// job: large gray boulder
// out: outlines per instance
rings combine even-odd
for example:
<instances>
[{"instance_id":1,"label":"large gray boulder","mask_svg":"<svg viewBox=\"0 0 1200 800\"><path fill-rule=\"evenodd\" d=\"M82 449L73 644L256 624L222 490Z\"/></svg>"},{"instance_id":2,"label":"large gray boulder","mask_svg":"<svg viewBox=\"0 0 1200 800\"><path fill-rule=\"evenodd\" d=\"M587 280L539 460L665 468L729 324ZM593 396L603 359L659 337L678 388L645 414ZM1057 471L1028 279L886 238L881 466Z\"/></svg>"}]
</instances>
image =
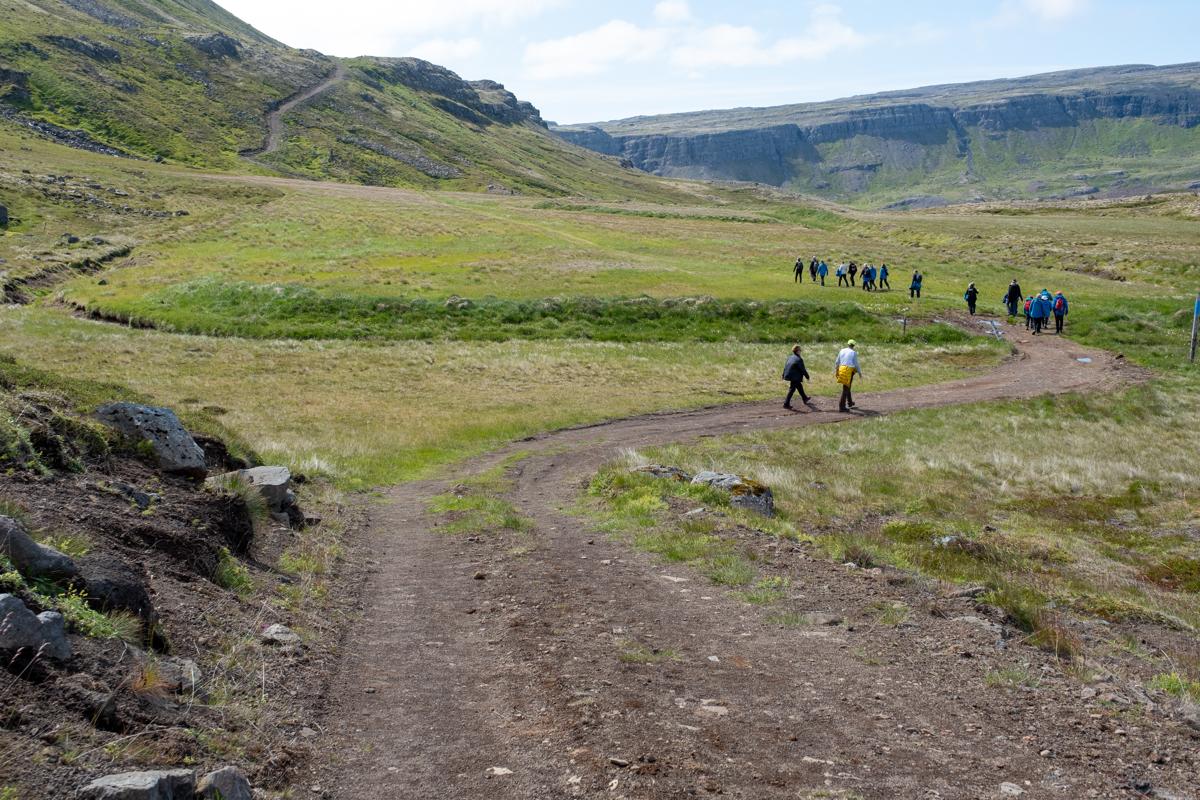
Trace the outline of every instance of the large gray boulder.
<instances>
[{"instance_id":1,"label":"large gray boulder","mask_svg":"<svg viewBox=\"0 0 1200 800\"><path fill-rule=\"evenodd\" d=\"M209 478L207 483L218 488L227 488L233 483L238 481L257 489L273 512L283 512L296 504L296 498L291 488L291 474L288 468L281 466L261 466L247 469L238 470Z\"/></svg>"},{"instance_id":2,"label":"large gray boulder","mask_svg":"<svg viewBox=\"0 0 1200 800\"><path fill-rule=\"evenodd\" d=\"M133 439L149 442L153 448L160 468L167 472L202 479L207 475L207 468L203 451L184 427L174 412L169 409L124 402L103 405L97 412L97 417L104 423Z\"/></svg>"},{"instance_id":3,"label":"large gray boulder","mask_svg":"<svg viewBox=\"0 0 1200 800\"><path fill-rule=\"evenodd\" d=\"M110 775L94 780L79 791L78 795L81 800L193 800L195 789L195 772L184 769L154 771L132 772Z\"/></svg>"},{"instance_id":4,"label":"large gray boulder","mask_svg":"<svg viewBox=\"0 0 1200 800\"><path fill-rule=\"evenodd\" d=\"M772 492L770 488L756 481L731 474L703 471L692 478L692 484L705 485L731 493L730 505L751 511L767 517L773 517L775 512Z\"/></svg>"},{"instance_id":5,"label":"large gray boulder","mask_svg":"<svg viewBox=\"0 0 1200 800\"><path fill-rule=\"evenodd\" d=\"M61 661L71 658L72 649L66 636L64 619L58 612L48 611L35 615L20 598L10 594L0 594L0 651L14 654L24 649L30 655L38 653L47 658Z\"/></svg>"},{"instance_id":6,"label":"large gray boulder","mask_svg":"<svg viewBox=\"0 0 1200 800\"><path fill-rule=\"evenodd\" d=\"M28 578L70 579L78 576L78 569L71 558L55 549L38 543L31 538L20 523L10 517L0 516L0 553L8 558L22 575Z\"/></svg>"},{"instance_id":7,"label":"large gray boulder","mask_svg":"<svg viewBox=\"0 0 1200 800\"><path fill-rule=\"evenodd\" d=\"M205 800L253 800L253 792L249 782L239 769L227 765L204 776L198 785L196 791L196 797Z\"/></svg>"}]
</instances>

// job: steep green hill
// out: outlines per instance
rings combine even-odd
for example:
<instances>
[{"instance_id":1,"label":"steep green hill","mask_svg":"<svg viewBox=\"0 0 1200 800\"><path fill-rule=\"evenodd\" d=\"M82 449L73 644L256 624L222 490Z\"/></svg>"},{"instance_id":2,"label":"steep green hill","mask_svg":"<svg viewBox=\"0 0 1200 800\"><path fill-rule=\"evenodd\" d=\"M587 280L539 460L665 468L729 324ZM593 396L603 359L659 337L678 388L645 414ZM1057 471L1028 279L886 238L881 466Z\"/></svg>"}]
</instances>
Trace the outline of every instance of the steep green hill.
<instances>
[{"instance_id":1,"label":"steep green hill","mask_svg":"<svg viewBox=\"0 0 1200 800\"><path fill-rule=\"evenodd\" d=\"M345 61L282 45L205 0L0 0L0 125L32 131L71 146L210 169L276 171L290 175L387 185L529 193L668 198L675 192L663 182L549 135L536 109L490 81L465 81L449 70L415 59L364 58Z\"/></svg>"},{"instance_id":2,"label":"steep green hill","mask_svg":"<svg viewBox=\"0 0 1200 800\"><path fill-rule=\"evenodd\" d=\"M1134 194L1164 188L1182 188L1200 180L1200 62L1164 67L1134 65L1059 72L1023 78L937 86L816 103L665 115L555 128L556 133L571 142L626 159L645 170L665 176L761 182L844 201L871 205L926 206L961 200Z\"/></svg>"}]
</instances>

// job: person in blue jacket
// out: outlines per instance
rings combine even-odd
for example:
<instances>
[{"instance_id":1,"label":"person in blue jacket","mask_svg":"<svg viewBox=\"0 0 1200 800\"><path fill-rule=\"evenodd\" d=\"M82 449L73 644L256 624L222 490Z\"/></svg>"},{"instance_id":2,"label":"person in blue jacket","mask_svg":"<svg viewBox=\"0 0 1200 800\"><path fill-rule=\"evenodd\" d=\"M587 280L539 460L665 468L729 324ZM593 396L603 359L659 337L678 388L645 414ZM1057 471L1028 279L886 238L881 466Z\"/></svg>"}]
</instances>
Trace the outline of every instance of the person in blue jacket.
<instances>
[{"instance_id":1,"label":"person in blue jacket","mask_svg":"<svg viewBox=\"0 0 1200 800\"><path fill-rule=\"evenodd\" d=\"M885 287L890 291L891 288L888 280L889 272L888 266L885 263L880 266L879 275L879 287Z\"/></svg>"},{"instance_id":2,"label":"person in blue jacket","mask_svg":"<svg viewBox=\"0 0 1200 800\"><path fill-rule=\"evenodd\" d=\"M923 275L918 271L914 271L910 285L910 298L920 298L923 282Z\"/></svg>"},{"instance_id":3,"label":"person in blue jacket","mask_svg":"<svg viewBox=\"0 0 1200 800\"><path fill-rule=\"evenodd\" d=\"M1048 291L1043 289L1041 293L1034 299L1031 310L1031 317L1033 321L1034 331L1034 335L1040 334L1044 326L1047 325L1051 312L1051 298Z\"/></svg>"},{"instance_id":4,"label":"person in blue jacket","mask_svg":"<svg viewBox=\"0 0 1200 800\"><path fill-rule=\"evenodd\" d=\"M818 264L817 273L820 279L821 286L825 286L825 279L828 274L828 265L823 260Z\"/></svg>"},{"instance_id":5,"label":"person in blue jacket","mask_svg":"<svg viewBox=\"0 0 1200 800\"><path fill-rule=\"evenodd\" d=\"M1060 335L1063 331L1065 319L1068 313L1068 301L1060 290L1053 299L1052 310L1055 322L1055 333Z\"/></svg>"}]
</instances>

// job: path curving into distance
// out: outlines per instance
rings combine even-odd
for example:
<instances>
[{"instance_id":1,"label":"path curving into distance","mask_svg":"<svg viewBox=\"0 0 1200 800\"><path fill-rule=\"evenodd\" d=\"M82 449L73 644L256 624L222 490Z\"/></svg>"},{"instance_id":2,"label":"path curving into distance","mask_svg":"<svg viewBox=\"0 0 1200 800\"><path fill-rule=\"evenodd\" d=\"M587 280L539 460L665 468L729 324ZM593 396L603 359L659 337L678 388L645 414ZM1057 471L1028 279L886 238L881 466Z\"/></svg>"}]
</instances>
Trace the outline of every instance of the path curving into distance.
<instances>
[{"instance_id":1,"label":"path curving into distance","mask_svg":"<svg viewBox=\"0 0 1200 800\"><path fill-rule=\"evenodd\" d=\"M572 798L973 798L1001 796L1000 784L1011 783L1033 796L1110 796L1113 787L1135 780L1187 791L1188 755L1157 766L1151 752L1187 753L1166 729L1141 724L1136 735L1116 736L1092 715L1051 655L999 636L977 613L970 598L942 598L930 584L836 565L794 543L744 530L738 540L766 568L791 578L783 608L798 615L824 611L846 618L846 625L783 624L686 567L627 547L566 512L594 471L623 450L718 435L856 421L901 411L1054 393L1111 391L1145 376L1114 356L1050 336L1030 337L1020 330L1014 356L987 374L948 383L873 394L868 381L859 386L860 414L838 414L824 398L813 412L788 413L776 401L643 416L536 436L461 466L458 478L499 465L517 454L507 498L532 525L529 533L442 534L428 508L429 499L454 487L456 478L409 483L395 488L374 512L362 619L350 625L319 731L311 773L301 777L305 791L341 800L376 798L526 800ZM1037 692L986 689L986 674L1007 668L1029 670L1039 681ZM911 623L892 626L861 622L864 610L899 601L914 610ZM657 664L636 663L622 652L647 652Z\"/></svg>"},{"instance_id":2,"label":"path curving into distance","mask_svg":"<svg viewBox=\"0 0 1200 800\"><path fill-rule=\"evenodd\" d=\"M347 68L339 61L330 75L320 83L293 95L267 114L266 119L268 132L263 147L241 152L242 156L252 160L276 152L282 144L283 132L283 116L298 106L324 93L344 81L347 76Z\"/></svg>"}]
</instances>

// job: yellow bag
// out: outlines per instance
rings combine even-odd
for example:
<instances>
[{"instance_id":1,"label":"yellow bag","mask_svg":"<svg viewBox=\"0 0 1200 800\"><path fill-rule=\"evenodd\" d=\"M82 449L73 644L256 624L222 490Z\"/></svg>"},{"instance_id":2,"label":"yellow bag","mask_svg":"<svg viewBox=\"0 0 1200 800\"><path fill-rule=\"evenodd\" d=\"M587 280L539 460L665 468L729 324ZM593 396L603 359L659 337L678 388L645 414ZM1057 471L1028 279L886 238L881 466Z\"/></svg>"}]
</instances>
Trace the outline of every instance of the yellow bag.
<instances>
[{"instance_id":1,"label":"yellow bag","mask_svg":"<svg viewBox=\"0 0 1200 800\"><path fill-rule=\"evenodd\" d=\"M856 371L853 367L846 365L842 365L838 367L837 374L837 382L844 386L850 386Z\"/></svg>"}]
</instances>

